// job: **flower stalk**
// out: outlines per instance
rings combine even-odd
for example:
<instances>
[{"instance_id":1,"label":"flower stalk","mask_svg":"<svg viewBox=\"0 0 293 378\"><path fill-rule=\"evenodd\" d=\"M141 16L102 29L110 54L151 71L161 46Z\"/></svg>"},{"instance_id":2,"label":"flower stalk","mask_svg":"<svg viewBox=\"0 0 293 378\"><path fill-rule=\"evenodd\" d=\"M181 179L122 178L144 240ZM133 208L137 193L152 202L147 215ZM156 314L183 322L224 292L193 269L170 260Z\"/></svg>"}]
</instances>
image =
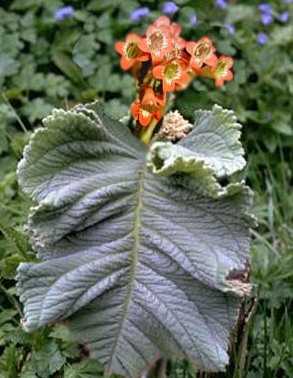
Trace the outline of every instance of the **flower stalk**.
<instances>
[{"instance_id":1,"label":"flower stalk","mask_svg":"<svg viewBox=\"0 0 293 378\"><path fill-rule=\"evenodd\" d=\"M155 129L158 123L159 122L155 119L152 119L152 120L148 127L146 128L142 128L141 131L140 135L140 139L143 143L147 145L149 144L151 140Z\"/></svg>"}]
</instances>

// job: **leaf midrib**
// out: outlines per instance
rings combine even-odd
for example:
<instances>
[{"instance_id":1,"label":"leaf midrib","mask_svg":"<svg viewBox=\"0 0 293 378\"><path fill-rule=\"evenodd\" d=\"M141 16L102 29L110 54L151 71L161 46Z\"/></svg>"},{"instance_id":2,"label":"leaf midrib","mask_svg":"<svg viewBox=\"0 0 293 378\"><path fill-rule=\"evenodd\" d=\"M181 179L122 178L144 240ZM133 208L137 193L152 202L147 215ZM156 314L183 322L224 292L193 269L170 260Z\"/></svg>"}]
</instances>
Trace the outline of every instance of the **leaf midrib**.
<instances>
[{"instance_id":1,"label":"leaf midrib","mask_svg":"<svg viewBox=\"0 0 293 378\"><path fill-rule=\"evenodd\" d=\"M119 324L119 331L115 340L115 342L110 358L109 364L109 368L112 369L112 365L119 339L122 334L124 327L128 310L130 306L134 283L135 279L138 256L138 250L140 242L139 239L139 234L141 226L141 212L143 205L143 200L142 202L144 179L146 166L144 161L142 166L138 170L137 182L138 182L137 188L136 205L134 216L134 225L132 233L133 237L133 247L130 252L131 254L130 277L129 282L127 289L126 296L124 304L121 318Z\"/></svg>"}]
</instances>

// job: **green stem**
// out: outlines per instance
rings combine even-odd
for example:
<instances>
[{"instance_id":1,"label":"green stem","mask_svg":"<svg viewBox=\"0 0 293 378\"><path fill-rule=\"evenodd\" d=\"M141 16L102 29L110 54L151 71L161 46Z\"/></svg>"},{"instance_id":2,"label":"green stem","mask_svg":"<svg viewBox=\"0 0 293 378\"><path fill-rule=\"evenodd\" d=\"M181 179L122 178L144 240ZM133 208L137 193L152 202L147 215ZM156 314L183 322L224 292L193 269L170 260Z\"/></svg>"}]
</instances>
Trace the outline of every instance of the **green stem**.
<instances>
[{"instance_id":1,"label":"green stem","mask_svg":"<svg viewBox=\"0 0 293 378\"><path fill-rule=\"evenodd\" d=\"M158 122L156 119L153 119L148 127L147 127L143 129L142 130L140 137L141 141L147 145L150 143L153 133L154 130Z\"/></svg>"},{"instance_id":2,"label":"green stem","mask_svg":"<svg viewBox=\"0 0 293 378\"><path fill-rule=\"evenodd\" d=\"M28 134L28 130L26 128L24 124L18 115L8 99L5 94L6 93L1 93L1 95L4 101L9 107L12 111L15 118L21 127L24 133L27 134Z\"/></svg>"}]
</instances>

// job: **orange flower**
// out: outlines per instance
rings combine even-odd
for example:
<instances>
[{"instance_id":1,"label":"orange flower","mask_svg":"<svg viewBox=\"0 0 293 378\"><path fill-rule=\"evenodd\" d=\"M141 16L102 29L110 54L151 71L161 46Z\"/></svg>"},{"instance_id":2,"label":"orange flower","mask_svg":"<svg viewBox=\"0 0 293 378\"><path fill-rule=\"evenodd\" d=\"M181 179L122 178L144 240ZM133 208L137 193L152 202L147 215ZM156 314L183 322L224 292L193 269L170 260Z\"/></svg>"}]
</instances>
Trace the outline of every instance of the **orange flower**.
<instances>
[{"instance_id":1,"label":"orange flower","mask_svg":"<svg viewBox=\"0 0 293 378\"><path fill-rule=\"evenodd\" d=\"M165 26L169 27L171 23L170 19L166 16L161 16L155 20L153 24L154 26L158 27Z\"/></svg>"},{"instance_id":2,"label":"orange flower","mask_svg":"<svg viewBox=\"0 0 293 378\"><path fill-rule=\"evenodd\" d=\"M120 62L121 67L123 70L127 70L132 67L135 62L140 61L145 61L149 60L149 55L144 52L142 52L138 46L138 43L141 39L141 37L133 33L131 33L127 35L126 40L125 42L116 42L115 45L115 49L118 53L122 55Z\"/></svg>"},{"instance_id":3,"label":"orange flower","mask_svg":"<svg viewBox=\"0 0 293 378\"><path fill-rule=\"evenodd\" d=\"M164 64L154 67L152 72L155 78L163 80L163 92L171 92L175 90L175 86L178 85L180 88L188 84L190 80L190 77L187 72L187 67L183 60L177 59L173 59Z\"/></svg>"},{"instance_id":4,"label":"orange flower","mask_svg":"<svg viewBox=\"0 0 293 378\"><path fill-rule=\"evenodd\" d=\"M153 118L160 120L163 116L160 107L163 107L165 105L165 101L161 98L157 97L156 96L152 88L147 88L141 102L133 102L130 109L131 113L135 120L139 120L139 123L143 126L148 126Z\"/></svg>"},{"instance_id":5,"label":"orange flower","mask_svg":"<svg viewBox=\"0 0 293 378\"><path fill-rule=\"evenodd\" d=\"M217 64L213 67L211 67L211 70L215 79L215 83L216 87L219 87L223 85L225 80L229 81L233 79L233 72L229 69L233 66L234 62L232 58L228 56L224 55L221 55L218 60Z\"/></svg>"},{"instance_id":6,"label":"orange flower","mask_svg":"<svg viewBox=\"0 0 293 378\"><path fill-rule=\"evenodd\" d=\"M172 23L170 26L169 31L170 29L170 36L174 38L175 38L179 37L180 31L181 33L182 28L179 24L175 23Z\"/></svg>"},{"instance_id":7,"label":"orange flower","mask_svg":"<svg viewBox=\"0 0 293 378\"><path fill-rule=\"evenodd\" d=\"M187 42L186 45L186 49L191 56L190 65L190 67L195 69L195 70L201 67L204 63L210 66L214 66L217 62L217 58L215 54L214 53L216 50L212 43L212 42L209 37L203 37L197 42Z\"/></svg>"},{"instance_id":8,"label":"orange flower","mask_svg":"<svg viewBox=\"0 0 293 378\"><path fill-rule=\"evenodd\" d=\"M182 28L179 24L175 23L171 23L170 19L166 16L162 16L155 20L154 25L157 27L164 27L168 28L168 33L174 48L174 50L183 50L185 47L186 42L183 38L179 36Z\"/></svg>"},{"instance_id":9,"label":"orange flower","mask_svg":"<svg viewBox=\"0 0 293 378\"><path fill-rule=\"evenodd\" d=\"M163 60L165 55L173 50L173 45L170 36L169 30L169 26L163 23L158 26L154 24L149 26L146 33L146 37L141 39L138 43L138 47L143 51L151 54L152 62L154 65L159 64Z\"/></svg>"},{"instance_id":10,"label":"orange flower","mask_svg":"<svg viewBox=\"0 0 293 378\"><path fill-rule=\"evenodd\" d=\"M181 53L185 48L187 43L182 37L178 36L174 38L173 37L172 41L174 45L174 50L177 51L178 56L180 52Z\"/></svg>"}]
</instances>

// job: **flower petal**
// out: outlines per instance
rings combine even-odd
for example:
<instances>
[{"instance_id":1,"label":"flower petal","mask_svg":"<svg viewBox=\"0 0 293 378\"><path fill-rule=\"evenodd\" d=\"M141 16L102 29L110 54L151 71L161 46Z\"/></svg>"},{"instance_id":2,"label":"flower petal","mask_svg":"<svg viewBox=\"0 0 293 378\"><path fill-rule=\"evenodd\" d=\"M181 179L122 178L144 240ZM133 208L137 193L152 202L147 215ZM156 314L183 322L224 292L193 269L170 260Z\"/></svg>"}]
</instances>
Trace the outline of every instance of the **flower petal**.
<instances>
[{"instance_id":1,"label":"flower petal","mask_svg":"<svg viewBox=\"0 0 293 378\"><path fill-rule=\"evenodd\" d=\"M133 64L135 60L131 59L132 60L128 59L124 54L121 58L120 63L122 69L124 70L128 70Z\"/></svg>"},{"instance_id":2,"label":"flower petal","mask_svg":"<svg viewBox=\"0 0 293 378\"><path fill-rule=\"evenodd\" d=\"M222 78L216 78L215 81L215 86L218 87L222 86L224 83L224 79Z\"/></svg>"},{"instance_id":3,"label":"flower petal","mask_svg":"<svg viewBox=\"0 0 293 378\"><path fill-rule=\"evenodd\" d=\"M218 60L217 56L213 53L212 52L208 58L204 60L204 64L205 63L210 66L212 66L212 67L217 65L218 61Z\"/></svg>"},{"instance_id":4,"label":"flower petal","mask_svg":"<svg viewBox=\"0 0 293 378\"><path fill-rule=\"evenodd\" d=\"M163 82L163 91L166 92L173 92L175 88L175 81L170 79L165 79L164 77Z\"/></svg>"},{"instance_id":5,"label":"flower petal","mask_svg":"<svg viewBox=\"0 0 293 378\"><path fill-rule=\"evenodd\" d=\"M171 22L169 18L166 16L161 16L157 19L156 19L153 25L157 26L158 27L165 25L166 26L170 26Z\"/></svg>"},{"instance_id":6,"label":"flower petal","mask_svg":"<svg viewBox=\"0 0 293 378\"><path fill-rule=\"evenodd\" d=\"M120 41L115 43L115 48L116 52L120 54L124 54L124 48L126 44L126 42Z\"/></svg>"},{"instance_id":7,"label":"flower petal","mask_svg":"<svg viewBox=\"0 0 293 378\"><path fill-rule=\"evenodd\" d=\"M138 48L144 52L150 52L150 49L147 43L147 38L141 38L143 39L139 40L138 45L137 43Z\"/></svg>"},{"instance_id":8,"label":"flower petal","mask_svg":"<svg viewBox=\"0 0 293 378\"><path fill-rule=\"evenodd\" d=\"M152 71L154 77L158 79L164 79L164 72L165 66L163 65L159 65L155 67L154 67Z\"/></svg>"},{"instance_id":9,"label":"flower petal","mask_svg":"<svg viewBox=\"0 0 293 378\"><path fill-rule=\"evenodd\" d=\"M228 81L232 80L234 75L233 76L233 72L230 70L229 69L224 79Z\"/></svg>"},{"instance_id":10,"label":"flower petal","mask_svg":"<svg viewBox=\"0 0 293 378\"><path fill-rule=\"evenodd\" d=\"M192 56L196 47L197 47L197 43L195 42L187 42L186 45L186 47L185 47L188 53Z\"/></svg>"},{"instance_id":11,"label":"flower petal","mask_svg":"<svg viewBox=\"0 0 293 378\"><path fill-rule=\"evenodd\" d=\"M145 110L140 109L139 116L139 121L142 126L148 126L151 121L152 117L152 114Z\"/></svg>"}]
</instances>

